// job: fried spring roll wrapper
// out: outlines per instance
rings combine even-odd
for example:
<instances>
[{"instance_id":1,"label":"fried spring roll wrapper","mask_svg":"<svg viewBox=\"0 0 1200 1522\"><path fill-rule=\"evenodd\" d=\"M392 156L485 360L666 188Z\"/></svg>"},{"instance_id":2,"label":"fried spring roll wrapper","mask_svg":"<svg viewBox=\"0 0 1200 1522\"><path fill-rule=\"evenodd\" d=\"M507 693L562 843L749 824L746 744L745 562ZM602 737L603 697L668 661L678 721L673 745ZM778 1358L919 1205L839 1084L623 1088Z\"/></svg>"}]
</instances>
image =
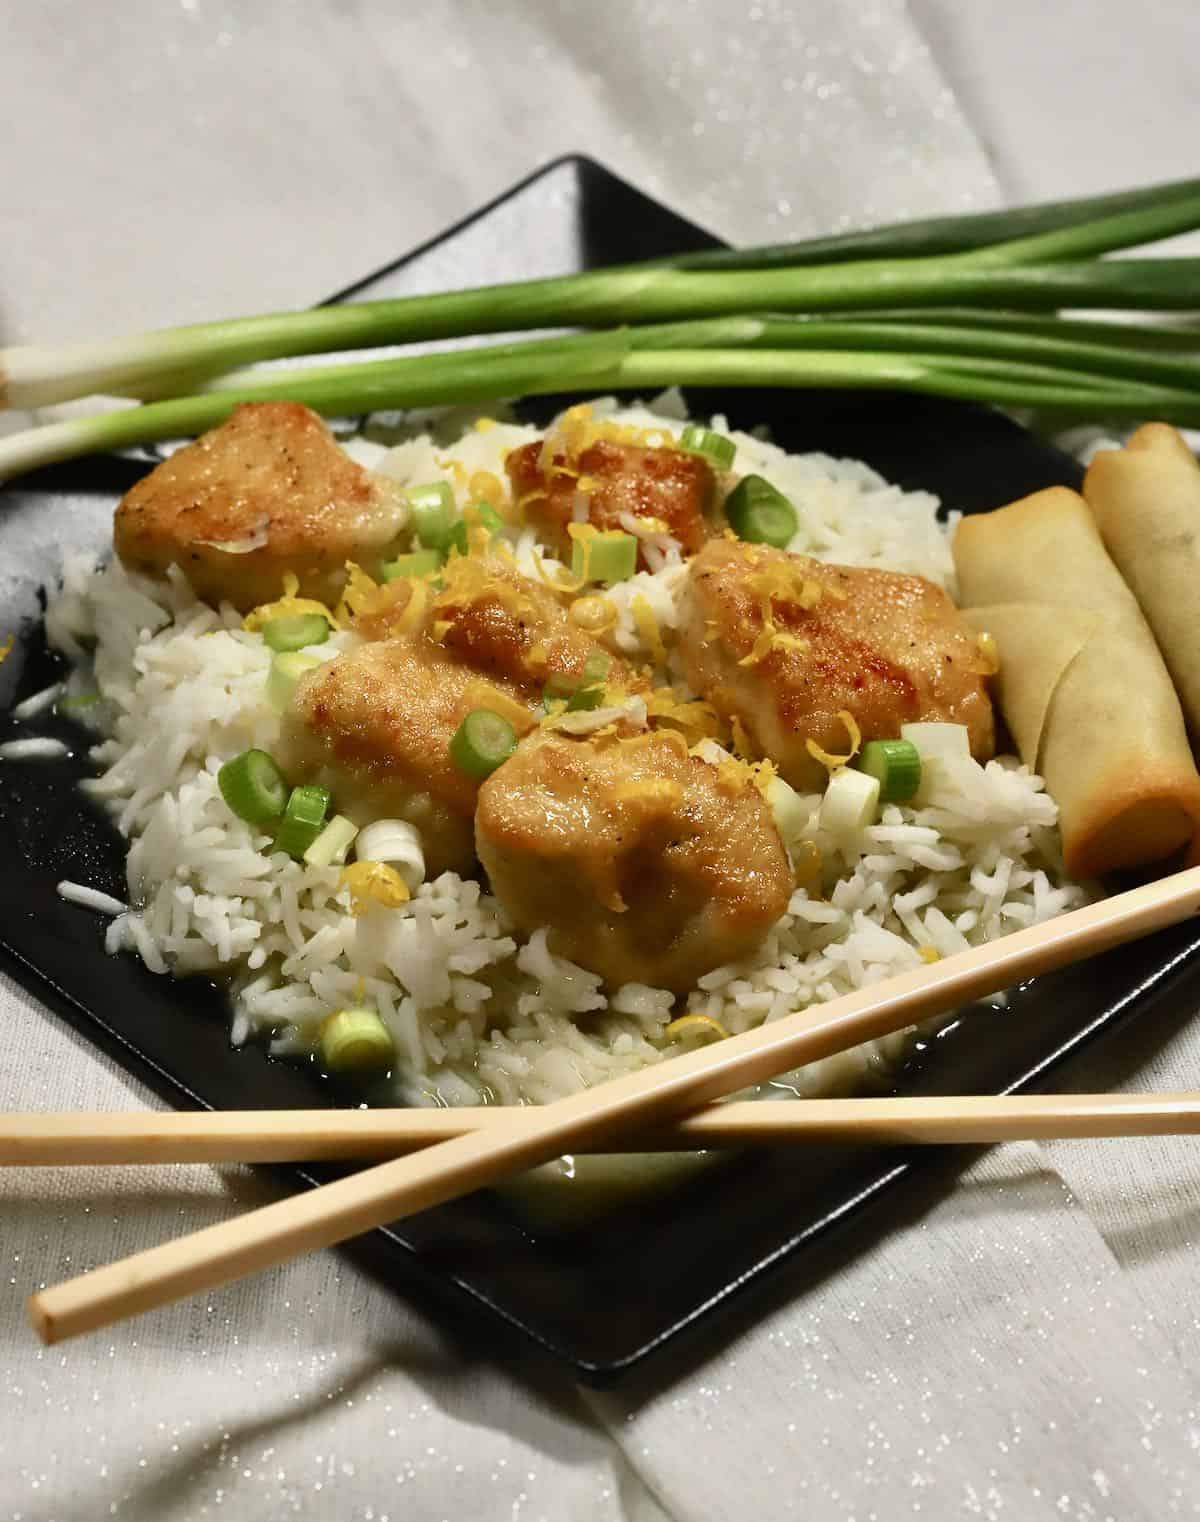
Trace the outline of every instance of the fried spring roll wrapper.
<instances>
[{"instance_id":1,"label":"fried spring roll wrapper","mask_svg":"<svg viewBox=\"0 0 1200 1522\"><path fill-rule=\"evenodd\" d=\"M1200 819L1200 779L1191 754L1179 701L1153 636L1134 597L1108 555L1084 499L1066 488L1054 488L960 523L953 547L962 605L972 625L996 638L1000 667L995 683L1000 705L1023 761L1041 774L1059 806L1064 855L1069 873L1082 878L1159 862L1196 841Z\"/></svg>"},{"instance_id":2,"label":"fried spring roll wrapper","mask_svg":"<svg viewBox=\"0 0 1200 1522\"><path fill-rule=\"evenodd\" d=\"M1083 491L1109 553L1131 589L1155 635L1175 685L1193 741L1200 741L1200 465L1179 433L1168 425L1153 423L1139 429L1123 449L1098 452L1086 475Z\"/></svg>"}]
</instances>

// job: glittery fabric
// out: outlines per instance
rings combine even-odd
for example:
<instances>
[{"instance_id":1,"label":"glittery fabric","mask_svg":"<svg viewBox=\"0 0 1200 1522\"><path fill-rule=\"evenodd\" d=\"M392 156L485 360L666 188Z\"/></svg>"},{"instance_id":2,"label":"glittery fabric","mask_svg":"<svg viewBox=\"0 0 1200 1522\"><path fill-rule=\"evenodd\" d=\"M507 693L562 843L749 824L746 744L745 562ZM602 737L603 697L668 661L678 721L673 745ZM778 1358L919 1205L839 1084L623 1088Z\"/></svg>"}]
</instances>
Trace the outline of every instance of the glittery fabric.
<instances>
[{"instance_id":1,"label":"glittery fabric","mask_svg":"<svg viewBox=\"0 0 1200 1522\"><path fill-rule=\"evenodd\" d=\"M617 1395L587 1396L468 1328L429 1320L329 1253L63 1348L38 1350L21 1307L30 1289L264 1201L269 1185L242 1170L11 1171L0 1178L0 1522L183 1522L194 1518L627 1522L869 1522L913 1517L1136 1522L1197 1515L1199 1301L1193 1243L1200 1202L1191 1140L1009 1147L919 1190L781 1280L723 1346L683 1349ZM1132 111L1128 8L1109 3L963 5L954 0L612 1L608 4L357 0L122 0L122 4L1 3L0 336L51 340L306 302L379 265L558 153L582 148L728 238L744 243L994 203L1005 192L1059 194L1192 170L1196 11L1187 0L1141 9L1135 21L1141 95ZM150 1098L11 984L0 980L0 1105L7 1109L128 1109ZM1200 1059L1186 995L1139 1023L1077 1074L1080 1087L1195 1085Z\"/></svg>"}]
</instances>

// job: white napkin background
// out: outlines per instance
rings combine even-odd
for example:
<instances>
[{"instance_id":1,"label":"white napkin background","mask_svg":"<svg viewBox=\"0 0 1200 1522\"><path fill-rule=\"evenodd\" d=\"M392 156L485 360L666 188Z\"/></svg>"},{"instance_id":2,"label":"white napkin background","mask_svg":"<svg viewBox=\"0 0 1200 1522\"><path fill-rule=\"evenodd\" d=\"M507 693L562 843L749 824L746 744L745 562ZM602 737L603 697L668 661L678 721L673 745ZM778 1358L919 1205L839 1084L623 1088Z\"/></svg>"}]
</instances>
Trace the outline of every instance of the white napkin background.
<instances>
[{"instance_id":1,"label":"white napkin background","mask_svg":"<svg viewBox=\"0 0 1200 1522\"><path fill-rule=\"evenodd\" d=\"M792 1269L725 1346L667 1357L613 1394L582 1393L523 1354L421 1314L330 1253L62 1348L38 1350L23 1320L28 1290L266 1200L271 1186L243 1170L16 1171L0 1177L5 1274L0 1282L0 1517L13 1519L400 1518L856 1519L909 1517L1152 1518L1196 1515L1198 1314L1191 1239L1200 1209L1194 1143L1169 1140L1007 1147L906 1191L878 1220ZM580 148L739 243L1182 175L1194 170L1196 13L1191 3L1117 4L785 3L436 3L126 0L120 7L47 1L0 8L6 167L0 183L0 333L6 341L53 340L307 302L386 261L556 154ZM117 1109L155 1101L11 983L0 979L0 1105L5 1109ZM1198 1068L1190 1000L1175 999L1071 1071L1071 1087L1194 1087Z\"/></svg>"}]
</instances>

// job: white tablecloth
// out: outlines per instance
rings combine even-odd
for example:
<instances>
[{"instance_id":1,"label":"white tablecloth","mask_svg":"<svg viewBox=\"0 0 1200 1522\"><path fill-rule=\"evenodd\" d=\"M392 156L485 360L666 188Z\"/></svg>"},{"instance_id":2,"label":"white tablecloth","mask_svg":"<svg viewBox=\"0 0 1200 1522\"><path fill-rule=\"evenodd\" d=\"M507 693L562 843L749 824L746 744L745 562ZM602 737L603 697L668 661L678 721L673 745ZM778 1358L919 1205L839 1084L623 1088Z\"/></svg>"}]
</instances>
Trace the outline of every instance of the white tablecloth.
<instances>
[{"instance_id":1,"label":"white tablecloth","mask_svg":"<svg viewBox=\"0 0 1200 1522\"><path fill-rule=\"evenodd\" d=\"M1200 1202L1190 1141L1009 1146L907 1191L887 1209L888 1230L824 1249L819 1272L793 1275L724 1348L664 1360L613 1395L580 1393L556 1373L474 1346L461 1329L425 1318L329 1253L60 1349L39 1350L23 1322L29 1289L264 1200L269 1186L243 1170L16 1172L1 1177L0 1519L387 1518L723 1519L1160 1518L1198 1513L1200 1282L1190 1261ZM575 4L427 0L420 8L369 0L125 0L120 4L0 4L0 338L57 339L306 302L389 259L557 153L582 148L736 242L1189 174L1200 115L1194 76L1200 18L1192 0L1140 4L860 0ZM14 985L0 981L2 1108L124 1108L154 1101ZM1072 1087L1188 1087L1200 1071L1190 1000L1177 998L1071 1070Z\"/></svg>"}]
</instances>

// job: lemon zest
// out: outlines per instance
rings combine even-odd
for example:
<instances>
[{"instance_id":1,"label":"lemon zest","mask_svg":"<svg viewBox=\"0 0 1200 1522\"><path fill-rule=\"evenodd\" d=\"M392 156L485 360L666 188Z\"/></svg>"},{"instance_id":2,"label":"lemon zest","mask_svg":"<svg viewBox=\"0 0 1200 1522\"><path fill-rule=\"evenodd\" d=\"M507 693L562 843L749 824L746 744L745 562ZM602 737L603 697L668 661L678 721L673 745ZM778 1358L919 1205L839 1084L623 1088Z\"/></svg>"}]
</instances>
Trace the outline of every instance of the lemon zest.
<instances>
[{"instance_id":1,"label":"lemon zest","mask_svg":"<svg viewBox=\"0 0 1200 1522\"><path fill-rule=\"evenodd\" d=\"M575 626L593 637L598 637L615 627L619 620L618 610L612 599L601 594L593 594L577 598L568 609L568 619Z\"/></svg>"},{"instance_id":2,"label":"lemon zest","mask_svg":"<svg viewBox=\"0 0 1200 1522\"><path fill-rule=\"evenodd\" d=\"M851 748L844 754L837 754L826 751L810 738L805 741L806 748L809 754L832 772L837 768L848 764L861 748L862 738L860 729L853 715L847 710L842 710L836 715L846 726Z\"/></svg>"},{"instance_id":3,"label":"lemon zest","mask_svg":"<svg viewBox=\"0 0 1200 1522\"><path fill-rule=\"evenodd\" d=\"M549 572L542 557L535 553L533 557L533 561L537 575L544 585L558 593L573 595L581 590L586 582L586 577L575 578L571 573L563 568L563 577L555 579Z\"/></svg>"},{"instance_id":4,"label":"lemon zest","mask_svg":"<svg viewBox=\"0 0 1200 1522\"><path fill-rule=\"evenodd\" d=\"M348 889L351 901L351 914L360 918L374 903L393 909L409 901L411 894L402 876L392 867L384 863L373 861L361 861L343 868L339 876L339 887Z\"/></svg>"},{"instance_id":5,"label":"lemon zest","mask_svg":"<svg viewBox=\"0 0 1200 1522\"><path fill-rule=\"evenodd\" d=\"M458 459L452 456L439 457L435 455L435 462L440 469L449 473L453 478L453 482L455 489L464 492L468 489L469 475L464 464Z\"/></svg>"},{"instance_id":6,"label":"lemon zest","mask_svg":"<svg viewBox=\"0 0 1200 1522\"><path fill-rule=\"evenodd\" d=\"M482 416L475 420L474 427L477 432L484 433L491 431L498 426L497 420L489 416Z\"/></svg>"},{"instance_id":7,"label":"lemon zest","mask_svg":"<svg viewBox=\"0 0 1200 1522\"><path fill-rule=\"evenodd\" d=\"M631 613L639 636L657 664L664 664L667 659L667 652L662 637L658 620L647 598L639 592L631 599Z\"/></svg>"},{"instance_id":8,"label":"lemon zest","mask_svg":"<svg viewBox=\"0 0 1200 1522\"><path fill-rule=\"evenodd\" d=\"M672 1041L689 1032L707 1032L722 1040L730 1038L732 1034L726 1026L715 1017L698 1013L688 1013L670 1022L664 1029L664 1036Z\"/></svg>"},{"instance_id":9,"label":"lemon zest","mask_svg":"<svg viewBox=\"0 0 1200 1522\"><path fill-rule=\"evenodd\" d=\"M698 699L684 701L679 699L672 687L664 686L644 694L648 715L662 723L678 725L681 729L699 734L703 738L714 739L722 733L724 727L715 709L706 701Z\"/></svg>"},{"instance_id":10,"label":"lemon zest","mask_svg":"<svg viewBox=\"0 0 1200 1522\"><path fill-rule=\"evenodd\" d=\"M246 614L243 620L243 628L249 632L258 632L264 623L276 618L315 614L325 618L333 628L338 629L342 627L338 617L323 603L315 599L298 597L299 579L293 572L284 572L282 579L283 596L278 600L258 606Z\"/></svg>"},{"instance_id":11,"label":"lemon zest","mask_svg":"<svg viewBox=\"0 0 1200 1522\"><path fill-rule=\"evenodd\" d=\"M404 634L414 633L423 623L430 600L430 592L428 584L423 581L414 581L411 585L411 594L408 602L395 627L398 632Z\"/></svg>"},{"instance_id":12,"label":"lemon zest","mask_svg":"<svg viewBox=\"0 0 1200 1522\"><path fill-rule=\"evenodd\" d=\"M655 534L670 535L672 526L664 519L656 516L641 516L635 513L628 514L631 524L630 531L636 536L643 537Z\"/></svg>"},{"instance_id":13,"label":"lemon zest","mask_svg":"<svg viewBox=\"0 0 1200 1522\"><path fill-rule=\"evenodd\" d=\"M740 718L735 715L731 719L731 726L732 742L736 756L743 761L752 761L756 759L756 749Z\"/></svg>"},{"instance_id":14,"label":"lemon zest","mask_svg":"<svg viewBox=\"0 0 1200 1522\"><path fill-rule=\"evenodd\" d=\"M338 618L344 623L348 623L365 612L371 611L381 586L354 562L346 561L347 580L337 612Z\"/></svg>"},{"instance_id":15,"label":"lemon zest","mask_svg":"<svg viewBox=\"0 0 1200 1522\"><path fill-rule=\"evenodd\" d=\"M483 679L469 684L464 697L468 706L465 711L480 707L487 708L508 720L519 734L527 734L536 727L538 722L527 706L497 686Z\"/></svg>"},{"instance_id":16,"label":"lemon zest","mask_svg":"<svg viewBox=\"0 0 1200 1522\"><path fill-rule=\"evenodd\" d=\"M932 964L941 960L941 954L932 945L924 945L918 948L918 951L922 961L928 964Z\"/></svg>"}]
</instances>

